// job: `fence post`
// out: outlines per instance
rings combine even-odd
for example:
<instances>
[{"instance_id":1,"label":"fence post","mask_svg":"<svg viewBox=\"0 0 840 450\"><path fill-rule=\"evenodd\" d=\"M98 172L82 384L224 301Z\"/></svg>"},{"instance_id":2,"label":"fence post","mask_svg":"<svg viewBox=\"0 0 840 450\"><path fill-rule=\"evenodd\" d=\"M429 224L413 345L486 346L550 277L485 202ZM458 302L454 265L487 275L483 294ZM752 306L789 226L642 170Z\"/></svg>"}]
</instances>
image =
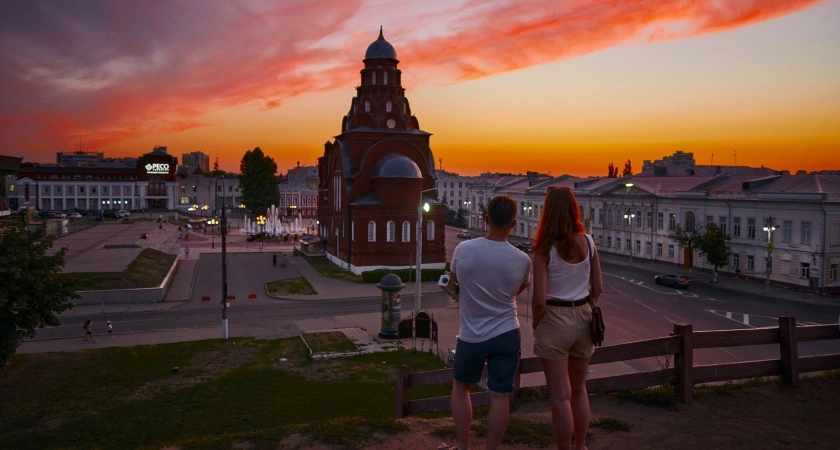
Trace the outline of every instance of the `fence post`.
<instances>
[{"instance_id":1,"label":"fence post","mask_svg":"<svg viewBox=\"0 0 840 450\"><path fill-rule=\"evenodd\" d=\"M674 324L674 334L680 337L679 344L679 348L675 355L676 382L675 389L676 396L685 404L693 402L693 343L692 334L693 326L690 324Z\"/></svg>"},{"instance_id":2,"label":"fence post","mask_svg":"<svg viewBox=\"0 0 840 450\"><path fill-rule=\"evenodd\" d=\"M783 383L789 386L797 386L799 378L797 365L798 361L798 349L796 337L796 321L795 317L785 316L779 318L780 340L780 354L782 375L781 375Z\"/></svg>"},{"instance_id":3,"label":"fence post","mask_svg":"<svg viewBox=\"0 0 840 450\"><path fill-rule=\"evenodd\" d=\"M402 418L407 416L408 408L408 398L409 378L410 370L409 366L402 365L398 367L396 391L396 403L395 418Z\"/></svg>"}]
</instances>

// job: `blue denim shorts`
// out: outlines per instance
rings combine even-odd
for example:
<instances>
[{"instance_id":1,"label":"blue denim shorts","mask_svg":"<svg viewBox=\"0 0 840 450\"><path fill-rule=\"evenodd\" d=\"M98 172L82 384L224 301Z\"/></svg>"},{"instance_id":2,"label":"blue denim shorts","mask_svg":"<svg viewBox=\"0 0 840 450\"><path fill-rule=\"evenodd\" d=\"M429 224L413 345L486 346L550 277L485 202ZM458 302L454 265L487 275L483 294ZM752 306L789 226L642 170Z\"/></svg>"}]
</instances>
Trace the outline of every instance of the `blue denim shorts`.
<instances>
[{"instance_id":1,"label":"blue denim shorts","mask_svg":"<svg viewBox=\"0 0 840 450\"><path fill-rule=\"evenodd\" d=\"M485 341L477 343L470 343L457 339L455 358L453 364L453 374L455 379L460 382L474 384L479 382L486 360L488 369L488 389L494 392L503 393L509 393L513 391L520 355L521 336L519 328L517 328Z\"/></svg>"}]
</instances>

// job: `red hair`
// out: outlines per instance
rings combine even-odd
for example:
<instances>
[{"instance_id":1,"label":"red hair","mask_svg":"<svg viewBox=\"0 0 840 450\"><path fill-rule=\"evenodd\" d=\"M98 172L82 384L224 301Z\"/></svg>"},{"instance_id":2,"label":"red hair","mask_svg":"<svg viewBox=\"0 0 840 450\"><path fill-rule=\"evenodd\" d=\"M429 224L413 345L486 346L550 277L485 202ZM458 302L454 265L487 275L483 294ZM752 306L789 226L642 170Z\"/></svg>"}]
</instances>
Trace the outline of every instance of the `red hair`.
<instances>
[{"instance_id":1,"label":"red hair","mask_svg":"<svg viewBox=\"0 0 840 450\"><path fill-rule=\"evenodd\" d=\"M540 252L548 261L550 248L555 246L559 254L566 259L576 256L580 251L578 247L574 245L574 236L585 232L585 228L583 223L579 206L574 195L568 187L555 188L551 187L547 190L541 215L535 238L534 253Z\"/></svg>"}]
</instances>

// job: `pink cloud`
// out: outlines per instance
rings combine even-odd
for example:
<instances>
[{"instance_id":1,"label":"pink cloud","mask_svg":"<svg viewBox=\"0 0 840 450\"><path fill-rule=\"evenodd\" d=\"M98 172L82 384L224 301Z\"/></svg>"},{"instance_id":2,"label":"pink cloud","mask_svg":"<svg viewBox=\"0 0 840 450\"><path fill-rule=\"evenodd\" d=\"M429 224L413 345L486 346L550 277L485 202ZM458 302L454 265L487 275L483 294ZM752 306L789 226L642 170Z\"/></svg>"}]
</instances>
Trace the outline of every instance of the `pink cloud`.
<instances>
[{"instance_id":1,"label":"pink cloud","mask_svg":"<svg viewBox=\"0 0 840 450\"><path fill-rule=\"evenodd\" d=\"M361 30L349 25L372 13L387 25L389 13L397 23L400 12L365 7L361 0L325 0L310 2L214 2L212 8L199 2L43 1L10 3L0 21L0 129L0 143L8 153L52 152L70 147L81 133L94 147L116 143L139 135L177 132L208 125L201 117L210 112L259 101L263 111L280 107L288 98L342 87L350 93L357 80L365 45L350 48L348 42L371 42L376 38L377 29ZM451 11L456 17L441 34L421 39L425 28L435 26L441 18L432 12L418 13L416 19L386 35L397 48L398 55L411 55L406 64L419 71L443 71L454 83L568 58L641 38L653 41L684 38L729 30L779 17L821 3L817 0L597 1L593 0L493 2L470 0ZM342 38L344 46L324 46L324 40Z\"/></svg>"}]
</instances>

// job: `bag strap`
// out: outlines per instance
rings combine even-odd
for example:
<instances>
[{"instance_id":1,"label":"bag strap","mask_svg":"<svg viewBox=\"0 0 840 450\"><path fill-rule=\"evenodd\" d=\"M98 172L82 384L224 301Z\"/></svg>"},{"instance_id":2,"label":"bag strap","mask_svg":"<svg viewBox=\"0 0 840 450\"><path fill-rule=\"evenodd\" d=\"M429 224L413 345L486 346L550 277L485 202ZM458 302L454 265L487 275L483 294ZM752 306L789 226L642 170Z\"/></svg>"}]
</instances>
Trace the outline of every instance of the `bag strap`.
<instances>
[{"instance_id":1,"label":"bag strap","mask_svg":"<svg viewBox=\"0 0 840 450\"><path fill-rule=\"evenodd\" d=\"M588 251L590 264L589 283L590 289L589 302L591 307L594 308L596 303L592 297L591 292L593 289L592 266L592 262L593 254L592 245L590 241L591 237L587 234L584 234L587 243L587 247Z\"/></svg>"}]
</instances>

